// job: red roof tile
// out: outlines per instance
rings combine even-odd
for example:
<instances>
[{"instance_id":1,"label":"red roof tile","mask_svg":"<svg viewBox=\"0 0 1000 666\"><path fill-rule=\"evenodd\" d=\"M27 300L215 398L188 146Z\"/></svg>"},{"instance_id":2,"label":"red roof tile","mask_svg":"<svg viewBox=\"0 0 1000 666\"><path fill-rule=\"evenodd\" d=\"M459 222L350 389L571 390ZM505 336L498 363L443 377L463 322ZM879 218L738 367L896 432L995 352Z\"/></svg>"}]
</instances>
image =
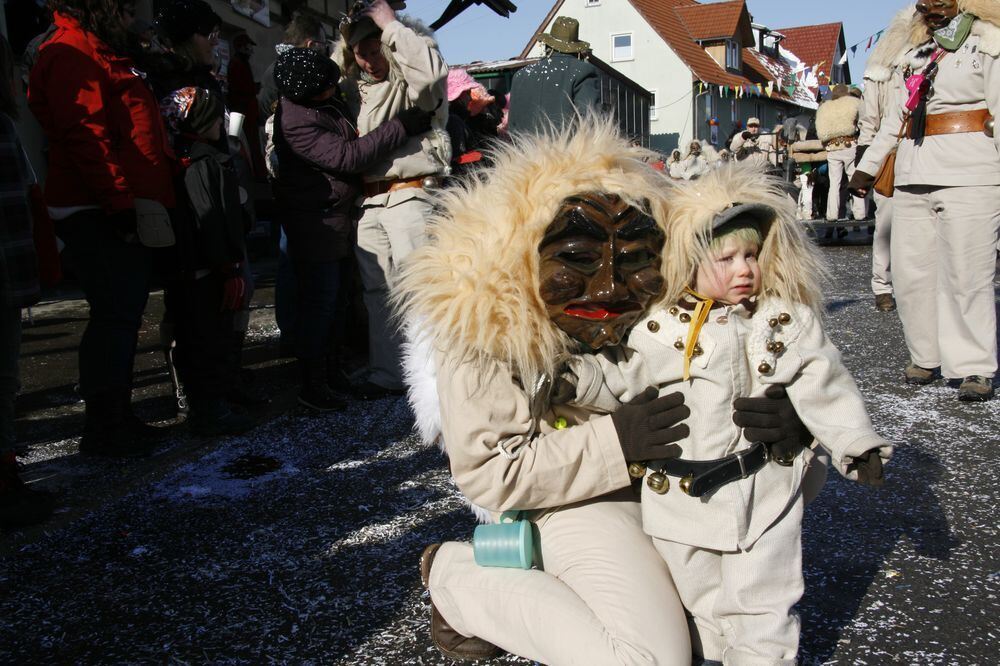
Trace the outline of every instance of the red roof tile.
<instances>
[{"instance_id":1,"label":"red roof tile","mask_svg":"<svg viewBox=\"0 0 1000 666\"><path fill-rule=\"evenodd\" d=\"M842 23L832 23L779 29L774 31L785 35L785 39L781 43L781 47L795 54L806 66L811 67L816 74L822 71L825 76L818 77L820 85L830 85L830 79L828 74L836 64L835 60L837 47L843 33Z\"/></svg>"},{"instance_id":2,"label":"red roof tile","mask_svg":"<svg viewBox=\"0 0 1000 666\"><path fill-rule=\"evenodd\" d=\"M685 24L692 37L697 40L738 36L746 44L753 42L754 38L749 16L744 0L731 0L733 1L709 4L696 4L676 7L675 12Z\"/></svg>"}]
</instances>

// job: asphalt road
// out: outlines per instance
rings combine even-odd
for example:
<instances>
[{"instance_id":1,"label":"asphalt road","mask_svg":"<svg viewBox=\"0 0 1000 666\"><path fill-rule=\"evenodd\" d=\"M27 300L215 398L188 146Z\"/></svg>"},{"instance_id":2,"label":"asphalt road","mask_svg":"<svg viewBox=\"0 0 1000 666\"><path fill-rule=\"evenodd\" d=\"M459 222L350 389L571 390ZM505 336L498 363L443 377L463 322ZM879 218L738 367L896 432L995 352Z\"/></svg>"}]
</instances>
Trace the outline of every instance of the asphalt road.
<instances>
[{"instance_id":1,"label":"asphalt road","mask_svg":"<svg viewBox=\"0 0 1000 666\"><path fill-rule=\"evenodd\" d=\"M192 439L180 424L162 453L143 461L109 462L80 457L76 452L83 411L75 395L75 349L86 315L85 304L68 294L33 310L34 324L25 328L19 432L26 448L26 477L60 494L60 512L43 527L0 535L0 663L204 663L445 664L427 638L429 612L417 571L418 554L428 542L470 538L475 523L452 488L444 458L411 435L411 416L403 399L353 404L342 413L313 418L294 408L294 367L278 357L270 288L263 279L256 301L245 360L275 400L257 415L262 424L245 436L214 441ZM828 328L863 391L877 429L898 446L881 492L833 477L806 513L804 532L806 591L801 607L803 664L996 664L1000 645L1000 533L998 529L1000 400L985 404L961 404L947 386L907 387L900 380L906 357L897 316L875 312L868 286L870 247L862 245L825 247L830 269ZM137 398L143 415L170 425L171 401L156 339L160 299L151 298L137 364ZM509 656L502 663L529 663Z\"/></svg>"}]
</instances>

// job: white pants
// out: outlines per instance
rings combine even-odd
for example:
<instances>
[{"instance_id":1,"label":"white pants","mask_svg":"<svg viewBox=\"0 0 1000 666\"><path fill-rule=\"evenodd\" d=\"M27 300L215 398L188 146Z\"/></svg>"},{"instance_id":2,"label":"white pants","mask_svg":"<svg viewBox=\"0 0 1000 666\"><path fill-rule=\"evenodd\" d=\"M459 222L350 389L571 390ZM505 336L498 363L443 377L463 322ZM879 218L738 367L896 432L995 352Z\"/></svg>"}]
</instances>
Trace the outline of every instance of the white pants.
<instances>
[{"instance_id":1,"label":"white pants","mask_svg":"<svg viewBox=\"0 0 1000 666\"><path fill-rule=\"evenodd\" d=\"M827 157L830 182L827 205L826 218L831 221L839 219L839 213L841 201L841 188L845 174L848 182L853 175L855 170L854 161L856 152L854 146L844 149L828 152ZM852 212L855 220L863 220L867 217L864 197L849 196Z\"/></svg>"},{"instance_id":2,"label":"white pants","mask_svg":"<svg viewBox=\"0 0 1000 666\"><path fill-rule=\"evenodd\" d=\"M874 295L893 293L890 255L890 246L893 199L874 193L873 195L876 207L875 216L875 228L872 246L872 276L871 285Z\"/></svg>"},{"instance_id":3,"label":"white pants","mask_svg":"<svg viewBox=\"0 0 1000 666\"><path fill-rule=\"evenodd\" d=\"M735 552L714 551L654 538L654 545L673 574L681 600L693 619L692 636L695 652L700 652L706 659L721 661L727 666L795 666L800 634L799 619L792 609L804 592L801 557L801 535L803 502L800 496L784 515L748 550Z\"/></svg>"},{"instance_id":4,"label":"white pants","mask_svg":"<svg viewBox=\"0 0 1000 666\"><path fill-rule=\"evenodd\" d=\"M373 205L366 200L357 228L357 242L356 253L364 290L363 296L369 319L369 373L368 381L388 389L403 389L400 347L401 340L397 328L392 322L388 299L389 291L395 283L402 260L425 242L425 226L432 210L431 205L422 198L409 198L397 203L392 203L393 193L375 200L388 201L390 205Z\"/></svg>"},{"instance_id":5,"label":"white pants","mask_svg":"<svg viewBox=\"0 0 1000 666\"><path fill-rule=\"evenodd\" d=\"M913 363L924 368L940 367L945 378L955 379L973 375L994 377L997 367L997 347L995 297L996 252L1000 227L1000 185L955 187L904 186L896 188L893 205L893 233L890 241L895 296L907 346Z\"/></svg>"},{"instance_id":6,"label":"white pants","mask_svg":"<svg viewBox=\"0 0 1000 666\"><path fill-rule=\"evenodd\" d=\"M808 174L801 174L798 176L800 189L798 204L798 218L808 220L813 219L813 186L808 183Z\"/></svg>"},{"instance_id":7,"label":"white pants","mask_svg":"<svg viewBox=\"0 0 1000 666\"><path fill-rule=\"evenodd\" d=\"M430 594L440 613L457 632L482 638L510 652L548 665L685 665L691 662L690 636L684 613L666 566L654 549L650 538L642 532L639 503L606 500L565 507L544 519L539 528L544 571L481 567L475 564L470 544L446 542L437 553L430 577Z\"/></svg>"}]
</instances>

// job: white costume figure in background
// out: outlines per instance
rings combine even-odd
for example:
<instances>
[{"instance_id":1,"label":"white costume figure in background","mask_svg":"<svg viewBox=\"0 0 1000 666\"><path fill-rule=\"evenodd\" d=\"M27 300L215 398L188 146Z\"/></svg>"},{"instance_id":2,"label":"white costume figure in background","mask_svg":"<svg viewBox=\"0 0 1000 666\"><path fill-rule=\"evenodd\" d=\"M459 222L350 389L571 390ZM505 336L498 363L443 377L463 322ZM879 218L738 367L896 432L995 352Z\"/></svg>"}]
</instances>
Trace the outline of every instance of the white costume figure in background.
<instances>
[{"instance_id":1,"label":"white costume figure in background","mask_svg":"<svg viewBox=\"0 0 1000 666\"><path fill-rule=\"evenodd\" d=\"M914 5L923 18L925 32L915 29L910 35L909 50L897 68L890 107L873 142L860 161L852 186L866 192L903 130L908 92L902 81L905 75L930 71L934 81L913 118L925 118L922 137L910 137L922 128L915 121L899 142L895 164L894 225L897 231L890 240L894 292L910 357L904 378L911 384L929 384L940 376L961 381L958 398L964 401L984 401L993 398L993 379L997 369L997 330L995 300L996 251L1000 229L1000 134L991 128L1000 107L1000 2L988 0L922 0Z\"/></svg>"},{"instance_id":2,"label":"white costume figure in background","mask_svg":"<svg viewBox=\"0 0 1000 666\"><path fill-rule=\"evenodd\" d=\"M683 459L650 464L642 493L643 526L671 570L684 606L694 618L693 632L705 658L731 664L794 666L798 648L800 623L792 610L804 591L801 563L802 480L815 459L812 450L767 463L766 446L749 441L729 419L734 398L762 394L768 386L783 383L801 418L844 476L880 486L883 460L889 459L893 447L874 432L860 393L823 329L820 317L819 264L779 180L763 175L751 165L722 167L696 181L678 184L670 196L665 263L669 284L682 284L686 274L693 289L672 293L632 329L626 345L575 357L570 365L577 378L576 406L613 411L653 386L662 394L680 390L692 412L690 437L681 442ZM682 481L687 461L716 461L740 453L749 467L757 459L760 470L740 479L743 461L735 461L736 475L727 483L698 491L699 476Z\"/></svg>"},{"instance_id":3,"label":"white costume figure in background","mask_svg":"<svg viewBox=\"0 0 1000 666\"><path fill-rule=\"evenodd\" d=\"M879 130L883 119L888 112L891 87L900 82L894 76L902 57L909 48L909 37L915 29L926 32L919 15L910 5L898 14L883 35L869 57L864 75L865 85L859 116L859 132L857 156L854 162L858 163ZM876 309L883 311L895 311L891 273L890 246L892 215L892 198L874 192L875 214L875 227L872 246L872 291L875 296Z\"/></svg>"},{"instance_id":4,"label":"white costume figure in background","mask_svg":"<svg viewBox=\"0 0 1000 666\"><path fill-rule=\"evenodd\" d=\"M853 175L858 133L858 119L861 103L854 93L860 91L852 90L846 85L839 84L834 87L830 99L819 106L816 115L816 128L818 137L823 144L827 154L830 184L827 202L826 219L832 221L840 220L841 194L842 188ZM867 217L865 198L848 194L851 214L855 220L863 220Z\"/></svg>"},{"instance_id":5,"label":"white costume figure in background","mask_svg":"<svg viewBox=\"0 0 1000 666\"><path fill-rule=\"evenodd\" d=\"M523 135L496 153L492 170L442 193L439 213L428 223L433 242L415 252L407 263L397 289L409 341L406 356L407 382L419 429L425 441L437 441L446 449L454 481L466 498L494 516L508 509L526 510L538 529L543 568L530 570L478 567L468 543L448 543L427 549L422 565L433 603L431 632L435 645L451 656L489 655L490 644L546 664L681 664L691 659L688 625L667 569L642 530L639 509L613 418L566 406L550 406L547 380L580 345L559 326L540 293L552 281L541 277L540 243L551 233L550 226L577 195L611 196L630 206L625 216L642 209L643 233L655 233L661 241L666 179L643 161L650 153L623 140L611 124L588 122L553 135ZM588 280L605 302L621 300L634 289L600 269ZM597 233L593 218L569 208L569 224ZM569 247L567 261L591 261L592 249ZM634 324L646 307L634 301L623 321ZM582 302L579 321L604 328ZM638 262L659 261L660 250L635 256ZM617 339L602 338L593 345L617 344ZM659 289L663 286L660 271L652 270ZM464 650L470 639L476 641L476 651Z\"/></svg>"},{"instance_id":6,"label":"white costume figure in background","mask_svg":"<svg viewBox=\"0 0 1000 666\"><path fill-rule=\"evenodd\" d=\"M693 139L689 144L687 153L679 165L678 172L681 179L688 180L695 179L707 173L711 170L702 142Z\"/></svg>"},{"instance_id":7,"label":"white costume figure in background","mask_svg":"<svg viewBox=\"0 0 1000 666\"><path fill-rule=\"evenodd\" d=\"M681 151L675 148L671 153L670 157L667 163L667 172L670 177L674 179L679 179L683 178L681 169L682 157Z\"/></svg>"}]
</instances>

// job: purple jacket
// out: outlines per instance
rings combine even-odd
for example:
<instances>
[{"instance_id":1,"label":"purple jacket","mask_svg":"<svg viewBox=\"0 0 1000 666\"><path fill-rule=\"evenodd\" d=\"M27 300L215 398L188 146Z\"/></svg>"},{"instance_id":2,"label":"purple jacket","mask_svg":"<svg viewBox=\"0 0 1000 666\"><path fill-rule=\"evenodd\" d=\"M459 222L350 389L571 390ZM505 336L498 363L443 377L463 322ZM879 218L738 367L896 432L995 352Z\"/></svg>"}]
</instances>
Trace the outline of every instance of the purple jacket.
<instances>
[{"instance_id":1,"label":"purple jacket","mask_svg":"<svg viewBox=\"0 0 1000 666\"><path fill-rule=\"evenodd\" d=\"M401 122L394 118L363 137L358 137L356 127L345 105L335 98L311 107L282 97L276 111L274 141L278 164L278 177L273 186L278 218L288 235L290 256L296 261L323 261L345 257L351 250L352 207L361 190L361 173L406 141L407 135Z\"/></svg>"}]
</instances>

